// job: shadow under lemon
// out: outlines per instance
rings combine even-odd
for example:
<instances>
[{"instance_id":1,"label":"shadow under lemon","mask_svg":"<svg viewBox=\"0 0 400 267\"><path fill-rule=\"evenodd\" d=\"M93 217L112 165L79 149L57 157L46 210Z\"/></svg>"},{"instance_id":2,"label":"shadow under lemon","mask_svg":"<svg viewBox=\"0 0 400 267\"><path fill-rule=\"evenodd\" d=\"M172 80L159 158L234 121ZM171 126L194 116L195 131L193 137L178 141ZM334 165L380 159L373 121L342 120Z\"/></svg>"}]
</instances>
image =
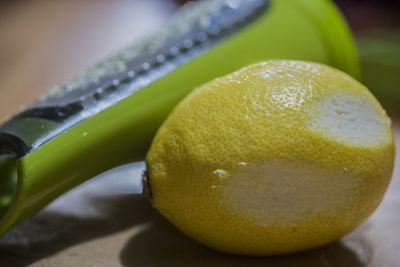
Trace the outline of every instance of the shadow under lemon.
<instances>
[{"instance_id":1,"label":"shadow under lemon","mask_svg":"<svg viewBox=\"0 0 400 267\"><path fill-rule=\"evenodd\" d=\"M179 230L160 215L156 214L152 219L152 223L145 229L139 233L132 236L121 252L120 257L122 265L127 266L311 266L353 266L355 267L364 265L353 251L345 246L339 241L332 243L320 248L304 252L286 255L263 257L256 257L232 255L218 252L208 248L194 241L180 232Z\"/></svg>"},{"instance_id":2,"label":"shadow under lemon","mask_svg":"<svg viewBox=\"0 0 400 267\"><path fill-rule=\"evenodd\" d=\"M294 254L268 257L254 257L238 256L221 253L207 248L185 236L165 219L139 194L126 194L120 195L90 197L89 202L102 216L86 218L45 210L17 227L3 238L0 243L0 260L1 266L25 266L55 254L62 253L62 251L85 242L99 238L98 245L101 246L101 237L109 236L140 225L145 225L133 233L128 231L125 244L120 244L122 248L119 255L120 265L129 266L244 266L361 266L365 264L360 261L355 253L339 241L314 250ZM80 258L85 255L75 255Z\"/></svg>"}]
</instances>

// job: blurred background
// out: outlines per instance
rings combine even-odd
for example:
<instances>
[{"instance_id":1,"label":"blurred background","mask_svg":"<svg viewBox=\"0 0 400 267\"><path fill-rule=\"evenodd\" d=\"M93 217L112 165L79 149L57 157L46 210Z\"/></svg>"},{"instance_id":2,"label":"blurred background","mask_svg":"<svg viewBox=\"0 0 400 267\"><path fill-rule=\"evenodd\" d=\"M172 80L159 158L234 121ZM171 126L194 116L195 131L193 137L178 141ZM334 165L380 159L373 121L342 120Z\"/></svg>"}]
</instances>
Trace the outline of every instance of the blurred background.
<instances>
[{"instance_id":1,"label":"blurred background","mask_svg":"<svg viewBox=\"0 0 400 267\"><path fill-rule=\"evenodd\" d=\"M395 178L385 200L373 217L363 226L345 238L345 242L336 242L318 250L282 257L270 258L268 264L261 259L249 259L238 257L231 257L208 250L187 239L160 217L136 194L99 198L98 193L118 192L130 181L117 180L123 177L139 176L144 165L126 166L116 172L103 175L103 182L86 184L56 201L35 217L19 227L0 241L0 266L90 266L117 266L121 264L135 267L138 261L145 265L151 263L167 263L175 267L179 257L181 266L197 263L206 257L217 266L261 266L298 266L299 262L306 266L362 266L367 262L390 263L384 266L400 266L391 264L398 253L399 242L392 234L399 234L400 217L398 217L400 182ZM16 0L12 1L0 1L0 124L28 105L54 85L62 83L68 78L143 37L161 26L179 7L187 2L182 0ZM392 118L397 147L399 147L400 123L400 0L335 0L355 34L361 57L365 82L382 102ZM397 157L394 178L399 176L399 157ZM379 250L369 244L367 239L374 239L373 243ZM82 199L83 195L92 196L88 199Z\"/></svg>"}]
</instances>

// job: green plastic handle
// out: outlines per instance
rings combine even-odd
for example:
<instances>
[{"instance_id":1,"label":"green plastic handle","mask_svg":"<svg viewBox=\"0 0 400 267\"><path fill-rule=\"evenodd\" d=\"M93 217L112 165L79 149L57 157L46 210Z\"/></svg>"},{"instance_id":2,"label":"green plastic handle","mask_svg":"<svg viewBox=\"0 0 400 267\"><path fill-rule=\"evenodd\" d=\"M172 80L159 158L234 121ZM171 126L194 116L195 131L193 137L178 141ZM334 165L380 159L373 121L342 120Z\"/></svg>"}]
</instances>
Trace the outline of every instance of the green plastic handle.
<instances>
[{"instance_id":1,"label":"green plastic handle","mask_svg":"<svg viewBox=\"0 0 400 267\"><path fill-rule=\"evenodd\" d=\"M14 168L17 175L16 191L11 203L0 222L0 235L4 234L15 225L36 212L60 195L90 178L109 169L128 162L143 160L155 133L174 106L194 88L212 79L253 63L273 58L306 60L324 63L338 68L358 78L359 74L358 60L352 37L342 16L331 2L326 0L311 1L307 0L273 0L263 15L249 25L184 64L110 107L80 122L56 136L35 150L15 160ZM10 172L0 179L12 181L16 175Z\"/></svg>"}]
</instances>

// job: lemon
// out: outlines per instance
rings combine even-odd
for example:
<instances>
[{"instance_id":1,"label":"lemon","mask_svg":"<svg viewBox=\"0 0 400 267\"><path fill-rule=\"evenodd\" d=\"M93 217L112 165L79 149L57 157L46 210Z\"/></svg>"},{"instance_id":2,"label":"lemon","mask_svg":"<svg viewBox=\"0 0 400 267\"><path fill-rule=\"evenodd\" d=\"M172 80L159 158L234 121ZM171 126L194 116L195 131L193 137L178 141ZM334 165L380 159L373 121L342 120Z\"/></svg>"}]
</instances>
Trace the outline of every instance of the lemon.
<instances>
[{"instance_id":1,"label":"lemon","mask_svg":"<svg viewBox=\"0 0 400 267\"><path fill-rule=\"evenodd\" d=\"M158 131L146 158L147 168L146 189L154 207L187 235L212 248L229 253L255 255L268 255L294 252L313 248L335 240L356 227L366 219L379 204L390 181L394 158L394 147L390 120L383 109L367 88L343 72L321 64L298 61L274 60L249 66L223 77L214 80L196 89L176 107Z\"/></svg>"}]
</instances>

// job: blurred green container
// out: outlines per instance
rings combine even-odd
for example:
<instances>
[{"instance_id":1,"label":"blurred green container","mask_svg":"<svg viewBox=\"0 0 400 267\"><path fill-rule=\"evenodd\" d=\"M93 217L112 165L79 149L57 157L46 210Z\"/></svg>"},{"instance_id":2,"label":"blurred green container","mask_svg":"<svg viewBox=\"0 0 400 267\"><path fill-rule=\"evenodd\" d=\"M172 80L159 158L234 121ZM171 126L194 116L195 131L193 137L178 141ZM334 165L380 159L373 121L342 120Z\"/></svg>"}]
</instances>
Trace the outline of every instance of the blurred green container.
<instances>
[{"instance_id":1,"label":"blurred green container","mask_svg":"<svg viewBox=\"0 0 400 267\"><path fill-rule=\"evenodd\" d=\"M356 40L360 55L362 74L362 81L383 104L387 108L400 110L400 29L375 29L359 33Z\"/></svg>"}]
</instances>

